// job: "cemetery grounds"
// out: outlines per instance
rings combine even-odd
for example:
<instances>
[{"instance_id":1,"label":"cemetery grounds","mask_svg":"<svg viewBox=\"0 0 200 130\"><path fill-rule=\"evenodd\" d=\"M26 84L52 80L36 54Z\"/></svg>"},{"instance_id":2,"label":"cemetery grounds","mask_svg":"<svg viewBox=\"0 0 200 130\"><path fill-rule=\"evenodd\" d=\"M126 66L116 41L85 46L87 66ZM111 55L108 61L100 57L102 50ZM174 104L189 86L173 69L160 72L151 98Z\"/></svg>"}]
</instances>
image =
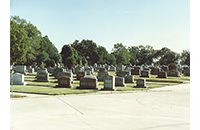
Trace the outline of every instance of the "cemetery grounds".
<instances>
[{"instance_id":1,"label":"cemetery grounds","mask_svg":"<svg viewBox=\"0 0 200 130\"><path fill-rule=\"evenodd\" d=\"M80 81L76 79L76 74L73 75L74 84L73 82L72 87L73 88L55 88L56 85L58 85L58 79L54 79L56 78L54 76L50 74L49 77L50 82L40 82L36 81L36 76L37 72L33 73L31 73L24 76L24 82L27 82L27 84L23 86L24 85L10 85L10 91L22 93L40 94L51 95L60 95L75 94L94 93L98 93L102 91L98 91L104 87L104 82L98 81L98 90L82 89L76 89L79 85ZM134 75L134 83L125 83L126 87L115 87L116 91L120 92L124 92L143 91L147 91L150 89L161 87L178 85L181 84L190 83L190 76L184 76L183 73L181 77L168 77L167 79L163 78L157 78L156 79L157 75L151 75L150 73L151 78L139 77L138 75ZM136 82L138 78L142 78L146 79L146 85L149 87L147 88L134 88L135 85L136 87ZM23 97L25 96L15 95L11 94L10 97ZM116 76L115 72L111 72L110 70L110 75ZM98 73L96 72L91 76L97 76Z\"/></svg>"}]
</instances>

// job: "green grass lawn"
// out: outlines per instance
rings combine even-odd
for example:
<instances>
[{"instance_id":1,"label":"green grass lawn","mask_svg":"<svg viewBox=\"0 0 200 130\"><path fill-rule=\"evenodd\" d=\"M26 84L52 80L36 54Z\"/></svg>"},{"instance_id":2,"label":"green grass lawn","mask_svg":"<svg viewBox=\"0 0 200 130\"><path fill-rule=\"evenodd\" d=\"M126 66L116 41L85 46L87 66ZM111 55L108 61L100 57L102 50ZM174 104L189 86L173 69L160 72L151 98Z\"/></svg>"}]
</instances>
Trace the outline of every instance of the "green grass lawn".
<instances>
[{"instance_id":1,"label":"green grass lawn","mask_svg":"<svg viewBox=\"0 0 200 130\"><path fill-rule=\"evenodd\" d=\"M21 98L26 97L28 96L15 94L10 94L10 98Z\"/></svg>"},{"instance_id":2,"label":"green grass lawn","mask_svg":"<svg viewBox=\"0 0 200 130\"><path fill-rule=\"evenodd\" d=\"M50 87L34 86L27 86L17 85L13 85L13 92L22 92L26 93L39 94L54 95L59 95L72 94L76 94L91 93L97 92L99 91L93 90L81 90L77 89L65 88L58 88Z\"/></svg>"},{"instance_id":3,"label":"green grass lawn","mask_svg":"<svg viewBox=\"0 0 200 130\"><path fill-rule=\"evenodd\" d=\"M80 81L78 80L76 80L76 76L74 73L73 77L74 83L72 84L72 88L54 88L57 84L58 86L58 80L56 79L50 73L49 80L51 81L47 82L37 82L35 77L37 73L35 72L36 73L25 75L24 78L25 82L27 82L27 85L25 86L17 85L13 85L13 92L19 92L30 93L39 94L56 95L73 94L90 93L99 92L96 90L84 90L76 89L79 85ZM156 79L157 75L151 75L150 74L151 78L145 78L146 80L146 84L148 87L147 89L145 88L134 88L135 85L136 87L136 80L140 78L138 75L134 75L134 77L135 83L125 83L126 85L126 87L115 87L116 89L116 91L131 91L146 90L153 88L155 88L167 86L177 85L184 81L190 81L190 77L186 76L178 77L168 77L167 79L157 78ZM104 82L98 82L98 88L99 90L104 87ZM109 71L110 75L116 76L115 72L110 72ZM96 72L91 76L97 76L98 73Z\"/></svg>"}]
</instances>

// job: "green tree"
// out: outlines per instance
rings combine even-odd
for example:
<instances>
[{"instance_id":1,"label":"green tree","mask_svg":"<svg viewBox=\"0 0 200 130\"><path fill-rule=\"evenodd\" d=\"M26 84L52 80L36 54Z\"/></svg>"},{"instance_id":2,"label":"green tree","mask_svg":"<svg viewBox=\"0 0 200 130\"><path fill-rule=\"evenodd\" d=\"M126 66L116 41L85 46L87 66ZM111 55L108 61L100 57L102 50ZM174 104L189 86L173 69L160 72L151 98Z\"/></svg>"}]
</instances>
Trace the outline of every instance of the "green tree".
<instances>
[{"instance_id":1,"label":"green tree","mask_svg":"<svg viewBox=\"0 0 200 130\"><path fill-rule=\"evenodd\" d=\"M103 64L107 63L107 59L108 53L105 47L101 46L98 46L97 49L98 58L99 58L97 63L99 64Z\"/></svg>"},{"instance_id":2,"label":"green tree","mask_svg":"<svg viewBox=\"0 0 200 130\"><path fill-rule=\"evenodd\" d=\"M29 22L28 24L27 21L24 19L22 19L18 16L11 16L11 21L15 21L13 22L17 23L18 27L25 30L26 32L26 36L28 37L28 41L26 43L27 48L26 49L27 52L26 57L26 63L23 64L29 65L34 64L35 61L38 53L37 54L36 50L41 47L40 46L39 44L41 39L41 32L37 29L38 28Z\"/></svg>"},{"instance_id":3,"label":"green tree","mask_svg":"<svg viewBox=\"0 0 200 130\"><path fill-rule=\"evenodd\" d=\"M176 63L177 65L179 58L180 60L180 54L177 53L172 51L168 48L167 47L163 47L162 49L157 51L154 56L154 57L158 59L160 61L158 61L160 65L167 65L171 63Z\"/></svg>"},{"instance_id":4,"label":"green tree","mask_svg":"<svg viewBox=\"0 0 200 130\"><path fill-rule=\"evenodd\" d=\"M132 47L128 47L128 51L131 57L130 59L130 63L134 65L136 65L138 63L137 56L139 52L139 48L135 46L130 46Z\"/></svg>"},{"instance_id":5,"label":"green tree","mask_svg":"<svg viewBox=\"0 0 200 130\"><path fill-rule=\"evenodd\" d=\"M83 57L85 57L88 62L88 64L92 65L97 62L98 62L99 58L97 50L97 44L91 40L86 40L84 39L80 42L77 40L74 41L73 44L71 44L72 47L77 50L78 54L82 56Z\"/></svg>"},{"instance_id":6,"label":"green tree","mask_svg":"<svg viewBox=\"0 0 200 130\"><path fill-rule=\"evenodd\" d=\"M62 50L60 54L61 54L63 60L63 64L66 66L70 66L71 68L71 63L73 67L77 62L76 61L77 57L78 59L78 54L76 50L70 45L64 45L62 48ZM75 58L75 63L74 61ZM70 61L69 63L67 62ZM70 57L72 58L69 58Z\"/></svg>"},{"instance_id":7,"label":"green tree","mask_svg":"<svg viewBox=\"0 0 200 130\"><path fill-rule=\"evenodd\" d=\"M87 59L83 56L82 61L82 65L87 65L88 63Z\"/></svg>"},{"instance_id":8,"label":"green tree","mask_svg":"<svg viewBox=\"0 0 200 130\"><path fill-rule=\"evenodd\" d=\"M181 52L180 60L181 58L181 64L185 64L189 66L190 66L190 51L188 50L183 50L183 52Z\"/></svg>"},{"instance_id":9,"label":"green tree","mask_svg":"<svg viewBox=\"0 0 200 130\"><path fill-rule=\"evenodd\" d=\"M10 20L10 61L11 63L20 64L25 64L27 60L26 56L27 54L27 50L29 42L29 38L27 37L27 33L25 29L21 27L20 26L20 25L15 22L16 21Z\"/></svg>"},{"instance_id":10,"label":"green tree","mask_svg":"<svg viewBox=\"0 0 200 130\"><path fill-rule=\"evenodd\" d=\"M116 59L114 55L113 54L109 54L109 52L106 56L106 63L109 65L116 65Z\"/></svg>"},{"instance_id":11,"label":"green tree","mask_svg":"<svg viewBox=\"0 0 200 130\"><path fill-rule=\"evenodd\" d=\"M121 43L116 43L118 44L114 44L114 48L112 49L112 53L110 53L114 55L116 59L116 63L120 65L121 63L121 65L124 64L130 64L130 58L131 56L125 46Z\"/></svg>"},{"instance_id":12,"label":"green tree","mask_svg":"<svg viewBox=\"0 0 200 130\"><path fill-rule=\"evenodd\" d=\"M42 53L41 51L37 57L37 64L40 65L43 63L47 63L45 62L50 60L49 57L48 53L45 52L45 51L42 51Z\"/></svg>"},{"instance_id":13,"label":"green tree","mask_svg":"<svg viewBox=\"0 0 200 130\"><path fill-rule=\"evenodd\" d=\"M73 69L71 68L75 65L76 61L74 57L67 57L64 61L66 62L63 64L68 65L66 66L70 69Z\"/></svg>"}]
</instances>

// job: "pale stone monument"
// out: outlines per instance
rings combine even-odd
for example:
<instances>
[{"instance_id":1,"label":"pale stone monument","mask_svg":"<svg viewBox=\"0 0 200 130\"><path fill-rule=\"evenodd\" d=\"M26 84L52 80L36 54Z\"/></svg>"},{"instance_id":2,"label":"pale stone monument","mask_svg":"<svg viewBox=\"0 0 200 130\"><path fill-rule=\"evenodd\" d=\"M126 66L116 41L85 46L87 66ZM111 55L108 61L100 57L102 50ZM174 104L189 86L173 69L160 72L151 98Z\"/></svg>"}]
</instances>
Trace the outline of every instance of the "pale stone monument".
<instances>
[{"instance_id":1,"label":"pale stone monument","mask_svg":"<svg viewBox=\"0 0 200 130\"><path fill-rule=\"evenodd\" d=\"M48 74L47 70L38 70L37 73L37 77L36 75L37 80L35 81L47 82L51 81L49 79L49 72Z\"/></svg>"},{"instance_id":2,"label":"pale stone monument","mask_svg":"<svg viewBox=\"0 0 200 130\"><path fill-rule=\"evenodd\" d=\"M81 79L79 78L86 76L86 72L82 71L80 71L76 74L76 78L79 80Z\"/></svg>"},{"instance_id":3,"label":"pale stone monument","mask_svg":"<svg viewBox=\"0 0 200 130\"><path fill-rule=\"evenodd\" d=\"M26 66L22 65L16 65L15 68L15 72L23 74L25 74L25 75L29 73L26 71Z\"/></svg>"},{"instance_id":4,"label":"pale stone monument","mask_svg":"<svg viewBox=\"0 0 200 130\"><path fill-rule=\"evenodd\" d=\"M109 75L105 77L104 80L104 88L100 90L104 90L115 91L115 76Z\"/></svg>"},{"instance_id":5,"label":"pale stone monument","mask_svg":"<svg viewBox=\"0 0 200 130\"><path fill-rule=\"evenodd\" d=\"M24 74L18 73L12 73L14 74L10 73L10 85L13 85L11 84L16 85L25 85L28 83L24 82Z\"/></svg>"}]
</instances>

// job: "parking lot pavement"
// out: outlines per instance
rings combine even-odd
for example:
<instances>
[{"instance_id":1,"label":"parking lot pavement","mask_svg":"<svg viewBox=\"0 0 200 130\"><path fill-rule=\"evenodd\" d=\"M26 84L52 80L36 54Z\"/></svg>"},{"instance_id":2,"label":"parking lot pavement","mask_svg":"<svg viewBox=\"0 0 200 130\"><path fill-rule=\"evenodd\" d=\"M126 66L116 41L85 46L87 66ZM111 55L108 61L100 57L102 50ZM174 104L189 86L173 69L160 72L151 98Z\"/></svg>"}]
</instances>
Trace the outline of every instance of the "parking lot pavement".
<instances>
[{"instance_id":1,"label":"parking lot pavement","mask_svg":"<svg viewBox=\"0 0 200 130\"><path fill-rule=\"evenodd\" d=\"M92 130L96 129L101 130L124 130L128 129L135 130L133 129L140 130L180 130L190 130L190 88L184 85L184 89L176 89L172 91L150 92L127 93L119 94L86 94L78 95L56 96L46 96L35 98L18 98L10 99L10 129L13 130L36 130L34 129L41 130L68 130Z\"/></svg>"}]
</instances>

